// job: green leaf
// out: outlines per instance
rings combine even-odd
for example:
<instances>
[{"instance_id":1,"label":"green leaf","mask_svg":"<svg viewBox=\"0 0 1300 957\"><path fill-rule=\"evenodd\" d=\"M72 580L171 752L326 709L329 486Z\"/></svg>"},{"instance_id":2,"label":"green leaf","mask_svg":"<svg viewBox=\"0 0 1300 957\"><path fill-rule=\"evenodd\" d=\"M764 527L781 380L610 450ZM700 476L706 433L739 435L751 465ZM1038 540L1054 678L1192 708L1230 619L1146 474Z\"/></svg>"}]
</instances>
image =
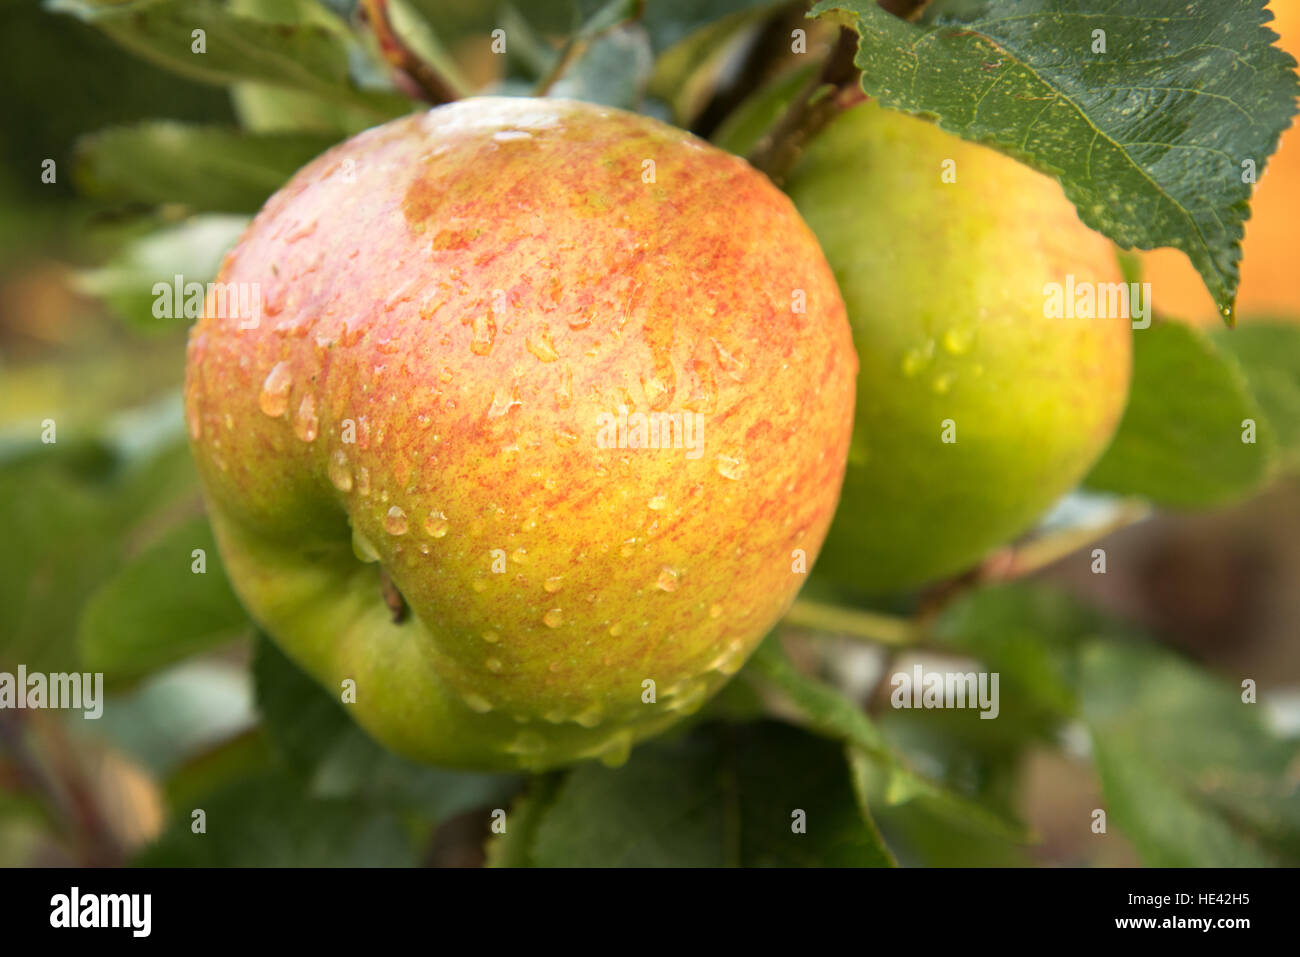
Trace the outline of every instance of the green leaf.
<instances>
[{"instance_id":1,"label":"green leaf","mask_svg":"<svg viewBox=\"0 0 1300 957\"><path fill-rule=\"evenodd\" d=\"M767 680L797 708L800 725L820 735L842 741L869 761L853 761L856 793L871 805L899 806L912 802L966 829L982 832L1010 841L1024 841L1028 837L1023 826L1004 815L915 772L892 748L880 731L861 709L834 688L798 672L783 654L775 638L770 637L756 651L743 674Z\"/></svg>"},{"instance_id":2,"label":"green leaf","mask_svg":"<svg viewBox=\"0 0 1300 957\"><path fill-rule=\"evenodd\" d=\"M1147 498L1159 504L1174 507L1202 507L1238 500L1256 490L1269 477L1276 455L1275 439L1236 362L1218 349L1205 333L1181 323L1167 322L1134 331L1133 378L1128 405L1113 441L1084 483L1092 489ZM1245 441L1248 420L1255 423L1254 442Z\"/></svg>"},{"instance_id":3,"label":"green leaf","mask_svg":"<svg viewBox=\"0 0 1300 957\"><path fill-rule=\"evenodd\" d=\"M1275 322L1253 321L1231 329L1216 329L1213 334L1214 341L1222 349L1235 357L1243 369L1251 391L1268 419L1274 435L1278 439L1283 463L1290 469L1300 468L1300 323L1295 320L1279 320Z\"/></svg>"},{"instance_id":4,"label":"green leaf","mask_svg":"<svg viewBox=\"0 0 1300 957\"><path fill-rule=\"evenodd\" d=\"M155 305L161 301L154 291L155 284L161 283L173 288L176 276L181 276L184 283L207 283L216 277L224 253L236 243L249 221L244 216L206 214L193 217L180 225L162 229L130 242L103 266L75 274L75 286L83 293L103 299L116 314L140 330L168 331L188 323L194 317L185 317L183 307L190 294L184 291L178 304L173 291L165 302L171 303L171 317L154 316Z\"/></svg>"},{"instance_id":5,"label":"green leaf","mask_svg":"<svg viewBox=\"0 0 1300 957\"><path fill-rule=\"evenodd\" d=\"M191 500L197 506L197 484L191 458L183 442L162 445L156 428L140 410L133 410L134 429L120 440L113 438L111 427L98 436L85 435L79 442L62 419L56 445L14 443L7 449L0 447L0 552L0 668L23 661L31 670L58 671L81 670L76 640L82 608L95 589L121 565L124 537L143 521Z\"/></svg>"},{"instance_id":6,"label":"green leaf","mask_svg":"<svg viewBox=\"0 0 1300 957\"><path fill-rule=\"evenodd\" d=\"M173 662L226 643L250 632L250 621L228 583L207 520L197 518L173 530L100 587L86 604L79 628L80 657L87 670L104 672L109 683L132 681ZM193 571L195 549L203 550L206 572L201 574Z\"/></svg>"},{"instance_id":7,"label":"green leaf","mask_svg":"<svg viewBox=\"0 0 1300 957\"><path fill-rule=\"evenodd\" d=\"M46 0L47 9L75 16L101 30L119 44L142 57L190 78L216 84L256 81L309 92L339 103L365 108L377 122L409 112L411 103L390 91L362 89L353 81L348 63L352 45L345 31L326 20L275 23L234 13L217 0L142 0L128 4L106 0ZM204 52L197 52L195 31L203 31Z\"/></svg>"},{"instance_id":8,"label":"green leaf","mask_svg":"<svg viewBox=\"0 0 1300 957\"><path fill-rule=\"evenodd\" d=\"M1146 866L1258 866L1300 863L1300 801L1289 778L1300 750L1294 741L1277 740L1264 729L1256 704L1243 704L1239 690L1212 679L1169 654L1151 648L1096 642L1083 649L1081 688L1084 716L1090 728L1110 817L1133 841Z\"/></svg>"},{"instance_id":9,"label":"green leaf","mask_svg":"<svg viewBox=\"0 0 1300 957\"><path fill-rule=\"evenodd\" d=\"M893 861L876 832L860 818L840 747L781 724L766 722L746 726L714 725L673 743L656 742L640 747L620 770L591 765L578 766L565 780L537 828L532 857L539 866L690 866L889 866ZM806 834L794 830L800 810L806 818Z\"/></svg>"},{"instance_id":10,"label":"green leaf","mask_svg":"<svg viewBox=\"0 0 1300 957\"><path fill-rule=\"evenodd\" d=\"M999 149L1058 179L1085 223L1126 247L1176 246L1188 255L1226 316L1230 316L1239 280L1238 262L1251 185L1243 180L1243 163L1250 161L1261 171L1296 109L1295 60L1271 43L1277 36L1265 27L1264 0L1244 0L1227 6L1218 0L1144 0L1139 9L1109 0L989 0L968 18L913 25L885 12L872 0L823 0L811 12L849 22L861 36L856 63L863 71L862 88L887 107L934 117L945 130ZM1093 52L1099 30L1104 32L1105 52Z\"/></svg>"},{"instance_id":11,"label":"green leaf","mask_svg":"<svg viewBox=\"0 0 1300 957\"><path fill-rule=\"evenodd\" d=\"M518 784L517 776L447 771L415 764L381 748L350 719L342 704L290 661L271 640L261 635L256 645L253 668L255 694L272 745L289 767L309 781L310 793L316 797L365 799L369 804L419 812L434 822L477 806L505 806Z\"/></svg>"},{"instance_id":12,"label":"green leaf","mask_svg":"<svg viewBox=\"0 0 1300 957\"><path fill-rule=\"evenodd\" d=\"M301 133L246 134L228 128L187 125L163 120L115 128L88 135L79 141L76 172L79 186L88 194L116 201L136 201L154 204L179 203L199 211L256 212L265 200L301 167L339 140L330 134Z\"/></svg>"},{"instance_id":13,"label":"green leaf","mask_svg":"<svg viewBox=\"0 0 1300 957\"><path fill-rule=\"evenodd\" d=\"M1031 711L1039 724L1046 720L1069 718L1077 714L1077 649L1080 638L1103 627L1101 618L1069 596L1052 590L1013 583L979 589L963 596L945 608L933 628L933 637L944 645L978 659L1000 673L1000 690L1005 700L1017 702L1017 711ZM1000 718L1017 717L1004 710Z\"/></svg>"},{"instance_id":14,"label":"green leaf","mask_svg":"<svg viewBox=\"0 0 1300 957\"><path fill-rule=\"evenodd\" d=\"M515 868L537 866L532 853L538 831L559 790L564 774L554 773L534 776L527 793L517 797L506 818L506 831L493 835L486 847L486 865L495 868Z\"/></svg>"},{"instance_id":15,"label":"green leaf","mask_svg":"<svg viewBox=\"0 0 1300 957\"><path fill-rule=\"evenodd\" d=\"M188 867L335 867L412 866L417 862L413 845L398 815L352 800L310 798L302 793L302 782L290 774L273 772L242 780L202 799L195 809L185 808L169 829L133 862L139 866ZM206 832L193 833L192 810L204 811Z\"/></svg>"},{"instance_id":16,"label":"green leaf","mask_svg":"<svg viewBox=\"0 0 1300 957\"><path fill-rule=\"evenodd\" d=\"M255 699L274 747L290 767L303 772L314 770L347 733L351 722L339 700L325 692L316 682L287 658L275 643L264 635L259 635L255 645L252 673Z\"/></svg>"}]
</instances>

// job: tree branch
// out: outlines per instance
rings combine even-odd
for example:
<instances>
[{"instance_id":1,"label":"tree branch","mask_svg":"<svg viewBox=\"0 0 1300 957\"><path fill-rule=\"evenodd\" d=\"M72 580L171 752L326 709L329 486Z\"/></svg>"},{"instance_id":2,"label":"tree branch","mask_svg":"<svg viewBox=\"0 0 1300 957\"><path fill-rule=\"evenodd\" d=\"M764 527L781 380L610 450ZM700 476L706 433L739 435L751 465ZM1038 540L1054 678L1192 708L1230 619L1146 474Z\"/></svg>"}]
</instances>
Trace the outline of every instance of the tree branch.
<instances>
[{"instance_id":1,"label":"tree branch","mask_svg":"<svg viewBox=\"0 0 1300 957\"><path fill-rule=\"evenodd\" d=\"M882 614L828 605L800 599L795 601L782 620L783 624L817 631L845 635L867 641L896 646L912 645L920 638L914 622Z\"/></svg>"},{"instance_id":2,"label":"tree branch","mask_svg":"<svg viewBox=\"0 0 1300 957\"><path fill-rule=\"evenodd\" d=\"M434 105L452 102L459 98L458 92L437 70L404 44L394 31L389 17L387 0L361 0L361 9L378 43L381 54L388 63L395 68L421 98Z\"/></svg>"},{"instance_id":3,"label":"tree branch","mask_svg":"<svg viewBox=\"0 0 1300 957\"><path fill-rule=\"evenodd\" d=\"M800 156L807 143L839 113L866 98L858 81L859 72L854 62L858 46L858 35L850 28L842 28L832 51L818 76L808 83L788 107L778 122L756 144L749 157L750 164L767 175L775 184L780 185Z\"/></svg>"}]
</instances>

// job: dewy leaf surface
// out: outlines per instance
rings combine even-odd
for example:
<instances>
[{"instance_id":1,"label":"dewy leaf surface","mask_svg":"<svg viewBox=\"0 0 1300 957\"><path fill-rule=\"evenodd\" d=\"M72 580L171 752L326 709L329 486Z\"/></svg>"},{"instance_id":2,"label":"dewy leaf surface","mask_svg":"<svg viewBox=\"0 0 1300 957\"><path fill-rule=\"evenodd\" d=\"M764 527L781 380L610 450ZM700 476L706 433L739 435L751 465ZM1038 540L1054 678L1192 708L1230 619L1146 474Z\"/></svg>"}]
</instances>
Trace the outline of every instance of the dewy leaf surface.
<instances>
[{"instance_id":1,"label":"dewy leaf surface","mask_svg":"<svg viewBox=\"0 0 1300 957\"><path fill-rule=\"evenodd\" d=\"M1142 4L1110 0L988 0L971 6L962 20L940 15L925 25L912 25L881 10L873 0L822 0L811 13L833 16L857 28L861 40L855 63L863 70L862 88L888 107L935 118L941 127L964 138L993 146L1058 179L1085 223L1127 248L1177 247L1189 256L1225 315L1230 317L1239 279L1240 244L1253 186L1245 172L1253 167L1257 178L1296 109L1295 60L1275 45L1263 0L1143 0Z\"/></svg>"}]
</instances>

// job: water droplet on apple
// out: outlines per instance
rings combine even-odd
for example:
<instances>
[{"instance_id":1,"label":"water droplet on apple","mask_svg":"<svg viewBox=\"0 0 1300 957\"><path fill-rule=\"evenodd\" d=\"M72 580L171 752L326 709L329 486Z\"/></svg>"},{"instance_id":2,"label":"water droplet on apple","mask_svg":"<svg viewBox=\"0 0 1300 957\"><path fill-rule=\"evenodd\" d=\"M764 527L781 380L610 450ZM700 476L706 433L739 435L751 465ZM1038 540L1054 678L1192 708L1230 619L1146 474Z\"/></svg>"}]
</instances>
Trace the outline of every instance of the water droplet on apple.
<instances>
[{"instance_id":1,"label":"water droplet on apple","mask_svg":"<svg viewBox=\"0 0 1300 957\"><path fill-rule=\"evenodd\" d=\"M314 441L318 433L318 422L315 397L310 393L304 395L294 419L294 427L296 435L303 441L310 442Z\"/></svg>"},{"instance_id":2,"label":"water droplet on apple","mask_svg":"<svg viewBox=\"0 0 1300 957\"><path fill-rule=\"evenodd\" d=\"M563 576L554 576L545 580L543 587L546 592L551 593L555 593L561 590L563 586Z\"/></svg>"},{"instance_id":3,"label":"water droplet on apple","mask_svg":"<svg viewBox=\"0 0 1300 957\"><path fill-rule=\"evenodd\" d=\"M494 342L495 332L495 324L491 316L481 314L472 319L473 337L471 343L471 350L475 355L485 356L490 354Z\"/></svg>"},{"instance_id":4,"label":"water droplet on apple","mask_svg":"<svg viewBox=\"0 0 1300 957\"><path fill-rule=\"evenodd\" d=\"M358 529L353 527L351 540L353 552L358 560L367 563L378 562L380 558L379 554L373 543Z\"/></svg>"},{"instance_id":5,"label":"water droplet on apple","mask_svg":"<svg viewBox=\"0 0 1300 957\"><path fill-rule=\"evenodd\" d=\"M942 338L942 343L945 350L952 355L962 355L968 352L973 344L975 333L973 327L967 326L956 326L946 331Z\"/></svg>"},{"instance_id":6,"label":"water droplet on apple","mask_svg":"<svg viewBox=\"0 0 1300 957\"><path fill-rule=\"evenodd\" d=\"M716 471L724 477L733 480L738 480L744 475L744 465L741 458L724 455L717 455L715 463Z\"/></svg>"},{"instance_id":7,"label":"water droplet on apple","mask_svg":"<svg viewBox=\"0 0 1300 957\"><path fill-rule=\"evenodd\" d=\"M654 586L665 592L672 592L677 590L679 583L679 573L675 570L665 566L661 570Z\"/></svg>"},{"instance_id":8,"label":"water droplet on apple","mask_svg":"<svg viewBox=\"0 0 1300 957\"><path fill-rule=\"evenodd\" d=\"M356 475L356 487L359 494L364 497L368 497L371 492L370 474L368 468L363 465L358 468Z\"/></svg>"},{"instance_id":9,"label":"water droplet on apple","mask_svg":"<svg viewBox=\"0 0 1300 957\"><path fill-rule=\"evenodd\" d=\"M449 523L444 513L440 511L434 511L429 514L424 524L424 528L427 534L434 538L442 538L447 534L449 527Z\"/></svg>"},{"instance_id":10,"label":"water droplet on apple","mask_svg":"<svg viewBox=\"0 0 1300 957\"><path fill-rule=\"evenodd\" d=\"M904 375L908 377L914 377L922 371L929 365L934 349L933 339L922 345L908 350L903 357L901 368Z\"/></svg>"},{"instance_id":11,"label":"water droplet on apple","mask_svg":"<svg viewBox=\"0 0 1300 957\"><path fill-rule=\"evenodd\" d=\"M738 382L744 381L747 371L747 360L741 351L733 351L726 348L716 339L710 338L720 367L729 377Z\"/></svg>"},{"instance_id":12,"label":"water droplet on apple","mask_svg":"<svg viewBox=\"0 0 1300 957\"><path fill-rule=\"evenodd\" d=\"M477 713L483 714L492 711L493 707L492 703L486 698L473 692L466 692L462 695L462 699L469 708Z\"/></svg>"},{"instance_id":13,"label":"water droplet on apple","mask_svg":"<svg viewBox=\"0 0 1300 957\"><path fill-rule=\"evenodd\" d=\"M716 619L722 616L723 610L722 606L718 604L713 604L709 610L709 617L712 619Z\"/></svg>"},{"instance_id":14,"label":"water droplet on apple","mask_svg":"<svg viewBox=\"0 0 1300 957\"><path fill-rule=\"evenodd\" d=\"M493 657L485 660L484 665L491 673L500 673L503 668L503 664L500 659Z\"/></svg>"},{"instance_id":15,"label":"water droplet on apple","mask_svg":"<svg viewBox=\"0 0 1300 957\"><path fill-rule=\"evenodd\" d=\"M548 329L544 326L535 337L526 338L526 347L530 353L540 361L544 363L552 362L560 357L554 346Z\"/></svg>"},{"instance_id":16,"label":"water droplet on apple","mask_svg":"<svg viewBox=\"0 0 1300 957\"><path fill-rule=\"evenodd\" d=\"M626 763L631 752L634 736L631 729L621 729L613 734L606 742L597 756L601 763L608 767L614 768L619 767Z\"/></svg>"},{"instance_id":17,"label":"water droplet on apple","mask_svg":"<svg viewBox=\"0 0 1300 957\"><path fill-rule=\"evenodd\" d=\"M547 611L543 617L543 623L548 627L553 629L559 627L563 624L564 618L562 609L555 608Z\"/></svg>"},{"instance_id":18,"label":"water droplet on apple","mask_svg":"<svg viewBox=\"0 0 1300 957\"><path fill-rule=\"evenodd\" d=\"M289 392L292 386L292 378L288 362L280 361L272 368L264 381L259 398L259 405L263 413L273 418L281 417L287 409Z\"/></svg>"},{"instance_id":19,"label":"water droplet on apple","mask_svg":"<svg viewBox=\"0 0 1300 957\"><path fill-rule=\"evenodd\" d=\"M353 486L353 479L346 454L340 448L332 453L327 469L329 478L332 485L341 492L346 493L350 492Z\"/></svg>"},{"instance_id":20,"label":"water droplet on apple","mask_svg":"<svg viewBox=\"0 0 1300 957\"><path fill-rule=\"evenodd\" d=\"M608 631L611 636L617 637L623 633L623 627L621 623L616 623L611 625Z\"/></svg>"},{"instance_id":21,"label":"water droplet on apple","mask_svg":"<svg viewBox=\"0 0 1300 957\"><path fill-rule=\"evenodd\" d=\"M497 418L505 415L514 407L521 406L522 402L518 399L517 388L512 385L509 390L499 389L495 391L492 403L487 413L489 418Z\"/></svg>"},{"instance_id":22,"label":"water droplet on apple","mask_svg":"<svg viewBox=\"0 0 1300 957\"><path fill-rule=\"evenodd\" d=\"M486 643L493 644L500 642L500 635L494 631L487 631L482 634L482 638Z\"/></svg>"},{"instance_id":23,"label":"water droplet on apple","mask_svg":"<svg viewBox=\"0 0 1300 957\"><path fill-rule=\"evenodd\" d=\"M662 510L666 507L667 501L666 496L659 494L653 497L648 501L647 506L650 510L658 511Z\"/></svg>"},{"instance_id":24,"label":"water droplet on apple","mask_svg":"<svg viewBox=\"0 0 1300 957\"><path fill-rule=\"evenodd\" d=\"M384 528L390 534L396 536L404 535L407 531L409 526L406 514L400 506L392 505L384 517Z\"/></svg>"}]
</instances>

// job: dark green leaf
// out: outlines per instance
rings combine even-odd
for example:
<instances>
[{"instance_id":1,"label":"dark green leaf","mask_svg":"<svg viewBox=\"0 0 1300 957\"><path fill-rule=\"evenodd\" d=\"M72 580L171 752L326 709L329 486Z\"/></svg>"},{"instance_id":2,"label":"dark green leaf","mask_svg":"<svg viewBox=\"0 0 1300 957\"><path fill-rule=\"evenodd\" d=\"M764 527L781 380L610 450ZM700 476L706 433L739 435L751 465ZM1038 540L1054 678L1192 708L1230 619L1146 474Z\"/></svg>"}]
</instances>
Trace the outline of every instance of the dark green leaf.
<instances>
[{"instance_id":1,"label":"dark green leaf","mask_svg":"<svg viewBox=\"0 0 1300 957\"><path fill-rule=\"evenodd\" d=\"M1095 490L1145 497L1159 504L1177 507L1209 506L1239 499L1256 490L1270 474L1276 452L1275 438L1235 360L1221 352L1205 334L1185 324L1169 322L1134 331L1134 369L1129 401L1115 438L1085 482ZM1253 442L1249 440L1248 420L1255 425Z\"/></svg>"},{"instance_id":2,"label":"dark green leaf","mask_svg":"<svg viewBox=\"0 0 1300 957\"><path fill-rule=\"evenodd\" d=\"M652 743L637 749L624 767L616 770L588 764L577 768L566 779L538 827L532 855L539 866L887 866L893 861L877 834L859 815L840 746L768 721L748 726L715 725L674 743ZM799 811L806 817L806 834L794 831Z\"/></svg>"},{"instance_id":3,"label":"dark green leaf","mask_svg":"<svg viewBox=\"0 0 1300 957\"><path fill-rule=\"evenodd\" d=\"M181 203L199 211L256 212L265 200L302 166L337 141L336 135L307 133L248 134L226 128L193 126L158 120L131 127L119 127L92 134L79 142L77 174L80 187L90 194L118 201L138 201L148 203Z\"/></svg>"},{"instance_id":4,"label":"dark green leaf","mask_svg":"<svg viewBox=\"0 0 1300 957\"><path fill-rule=\"evenodd\" d=\"M527 793L516 798L507 816L505 832L496 834L489 840L486 848L487 866L505 868L536 866L532 850L535 844L538 830L554 800L564 776L561 772L534 776Z\"/></svg>"},{"instance_id":5,"label":"dark green leaf","mask_svg":"<svg viewBox=\"0 0 1300 957\"><path fill-rule=\"evenodd\" d=\"M101 586L87 603L79 628L80 657L87 670L104 672L109 683L131 681L171 663L212 648L250 632L250 622L228 583L207 520L195 519L172 531ZM207 572L194 573L194 549L202 550Z\"/></svg>"},{"instance_id":6,"label":"dark green leaf","mask_svg":"<svg viewBox=\"0 0 1300 957\"><path fill-rule=\"evenodd\" d=\"M192 808L183 808L175 823L134 862L140 866L189 867L335 867L410 866L416 863L415 849L398 816L353 800L315 799L302 794L302 781L284 772L250 777L208 796L196 806L205 813L206 833L192 833Z\"/></svg>"},{"instance_id":7,"label":"dark green leaf","mask_svg":"<svg viewBox=\"0 0 1300 957\"><path fill-rule=\"evenodd\" d=\"M302 772L314 770L349 731L351 722L339 700L328 694L310 677L288 659L274 642L260 634L254 652L253 675L255 698L273 745L291 767Z\"/></svg>"},{"instance_id":8,"label":"dark green leaf","mask_svg":"<svg viewBox=\"0 0 1300 957\"><path fill-rule=\"evenodd\" d=\"M992 834L1004 840L1023 841L1026 837L1024 827L1004 815L917 773L892 749L880 731L862 710L832 687L798 672L783 654L775 638L769 637L752 657L744 674L767 680L797 708L801 724L817 734L842 741L869 761L854 761L855 786L859 795L871 805L901 805L912 801L964 827Z\"/></svg>"},{"instance_id":9,"label":"dark green leaf","mask_svg":"<svg viewBox=\"0 0 1300 957\"><path fill-rule=\"evenodd\" d=\"M58 671L81 670L75 639L82 610L91 593L115 570L122 558L123 536L138 522L197 494L192 463L184 444L134 453L127 445L101 439L77 441L62 422L58 444L13 448L0 458L0 559L0 665L23 662L32 670ZM147 427L142 423L133 440L146 440Z\"/></svg>"},{"instance_id":10,"label":"dark green leaf","mask_svg":"<svg viewBox=\"0 0 1300 957\"><path fill-rule=\"evenodd\" d=\"M1238 289L1240 245L1252 185L1243 178L1243 163L1251 162L1261 171L1296 109L1295 60L1271 43L1277 36L1265 28L1264 0L1245 0L1225 6L1220 0L1144 0L1140 8L1107 0L990 0L965 19L913 25L885 12L872 0L823 0L811 12L849 21L862 37L856 63L863 71L863 89L887 107L932 116L948 131L998 148L1058 179L1086 223L1126 247L1176 246L1188 255L1226 315ZM1105 52L1093 52L1098 31L1104 31Z\"/></svg>"},{"instance_id":11,"label":"dark green leaf","mask_svg":"<svg viewBox=\"0 0 1300 957\"><path fill-rule=\"evenodd\" d=\"M1083 649L1081 690L1084 716L1090 728L1111 819L1132 839L1147 866L1254 866L1300 862L1300 801L1289 778L1300 752L1294 742L1275 739L1263 728L1257 704L1242 703L1240 690L1212 679L1172 656L1152 648L1097 642Z\"/></svg>"},{"instance_id":12,"label":"dark green leaf","mask_svg":"<svg viewBox=\"0 0 1300 957\"><path fill-rule=\"evenodd\" d=\"M313 796L363 798L370 804L416 811L435 821L477 806L494 803L504 806L518 783L516 776L448 771L414 764L381 748L353 723L341 703L291 662L272 641L263 636L257 641L253 669L256 698L274 747L292 769L307 777Z\"/></svg>"}]
</instances>

